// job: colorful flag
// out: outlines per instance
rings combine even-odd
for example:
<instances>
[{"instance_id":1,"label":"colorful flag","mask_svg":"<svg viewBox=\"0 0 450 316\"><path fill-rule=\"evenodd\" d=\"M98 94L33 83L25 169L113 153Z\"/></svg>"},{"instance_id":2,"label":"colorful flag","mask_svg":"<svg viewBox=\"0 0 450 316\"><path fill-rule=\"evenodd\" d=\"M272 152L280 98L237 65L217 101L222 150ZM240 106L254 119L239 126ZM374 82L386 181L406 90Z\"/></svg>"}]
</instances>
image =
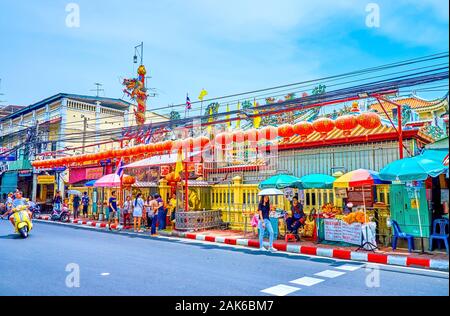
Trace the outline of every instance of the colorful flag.
<instances>
[{"instance_id":1,"label":"colorful flag","mask_svg":"<svg viewBox=\"0 0 450 316\"><path fill-rule=\"evenodd\" d=\"M176 178L180 177L180 174L183 170L183 164L182 159L183 161L182 152L182 148L180 147L178 151L177 161L176 164L174 173L175 177Z\"/></svg>"},{"instance_id":2,"label":"colorful flag","mask_svg":"<svg viewBox=\"0 0 450 316\"><path fill-rule=\"evenodd\" d=\"M254 128L258 129L260 126L261 121L261 117L259 116L255 116L253 121ZM257 106L256 99L255 99L253 104L254 108L258 107ZM254 109L256 110L254 110L254 114L257 115L259 113L258 110Z\"/></svg>"},{"instance_id":3,"label":"colorful flag","mask_svg":"<svg viewBox=\"0 0 450 316\"><path fill-rule=\"evenodd\" d=\"M201 101L203 101L204 97L209 94L208 93L205 89L202 89L199 95L198 99Z\"/></svg>"},{"instance_id":4,"label":"colorful flag","mask_svg":"<svg viewBox=\"0 0 450 316\"><path fill-rule=\"evenodd\" d=\"M189 110L190 110L192 106L191 103L190 99L187 93L186 100L186 109Z\"/></svg>"},{"instance_id":5,"label":"colorful flag","mask_svg":"<svg viewBox=\"0 0 450 316\"><path fill-rule=\"evenodd\" d=\"M118 163L116 167L117 167L116 171L116 175L119 175L117 176L122 177L123 173L123 168L124 170L123 166L124 166L123 158L121 158L121 159Z\"/></svg>"}]
</instances>

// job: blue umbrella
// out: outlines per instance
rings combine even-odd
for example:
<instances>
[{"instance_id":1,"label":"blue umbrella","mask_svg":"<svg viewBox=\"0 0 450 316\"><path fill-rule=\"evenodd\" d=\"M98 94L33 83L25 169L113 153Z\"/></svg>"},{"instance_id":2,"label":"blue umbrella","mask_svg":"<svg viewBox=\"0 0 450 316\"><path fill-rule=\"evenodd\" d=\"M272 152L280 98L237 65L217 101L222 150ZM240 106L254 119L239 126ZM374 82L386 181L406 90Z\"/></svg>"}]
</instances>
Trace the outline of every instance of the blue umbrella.
<instances>
[{"instance_id":1,"label":"blue umbrella","mask_svg":"<svg viewBox=\"0 0 450 316\"><path fill-rule=\"evenodd\" d=\"M299 189L330 189L333 187L333 183L336 179L334 177L324 174L312 174L301 177L298 183L296 183L296 184Z\"/></svg>"},{"instance_id":2,"label":"blue umbrella","mask_svg":"<svg viewBox=\"0 0 450 316\"><path fill-rule=\"evenodd\" d=\"M95 183L97 180L91 180L85 183L86 188L87 187L93 187Z\"/></svg>"},{"instance_id":3,"label":"blue umbrella","mask_svg":"<svg viewBox=\"0 0 450 316\"><path fill-rule=\"evenodd\" d=\"M290 175L284 174L280 174L271 177L263 181L259 184L259 189L274 188L278 189L282 189L295 186L295 182L296 184L300 179L300 178Z\"/></svg>"},{"instance_id":4,"label":"blue umbrella","mask_svg":"<svg viewBox=\"0 0 450 316\"><path fill-rule=\"evenodd\" d=\"M384 180L397 181L421 181L425 180L430 176L435 177L447 171L448 167L444 166L443 163L425 156L421 155L413 157L397 160L386 165L379 173L380 178Z\"/></svg>"}]
</instances>

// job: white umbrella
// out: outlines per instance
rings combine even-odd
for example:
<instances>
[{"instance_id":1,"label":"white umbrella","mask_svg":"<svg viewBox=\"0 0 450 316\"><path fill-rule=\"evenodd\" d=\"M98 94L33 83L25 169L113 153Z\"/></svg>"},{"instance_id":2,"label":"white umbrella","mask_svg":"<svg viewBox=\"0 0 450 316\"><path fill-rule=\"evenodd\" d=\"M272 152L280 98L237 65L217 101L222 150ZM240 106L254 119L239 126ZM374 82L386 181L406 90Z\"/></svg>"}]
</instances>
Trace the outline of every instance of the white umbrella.
<instances>
[{"instance_id":1,"label":"white umbrella","mask_svg":"<svg viewBox=\"0 0 450 316\"><path fill-rule=\"evenodd\" d=\"M258 195L259 196L271 196L284 195L283 191L276 189L272 188L268 188L270 189L265 189L259 192Z\"/></svg>"},{"instance_id":2,"label":"white umbrella","mask_svg":"<svg viewBox=\"0 0 450 316\"><path fill-rule=\"evenodd\" d=\"M82 195L80 191L76 190L69 190L66 192L70 195Z\"/></svg>"}]
</instances>

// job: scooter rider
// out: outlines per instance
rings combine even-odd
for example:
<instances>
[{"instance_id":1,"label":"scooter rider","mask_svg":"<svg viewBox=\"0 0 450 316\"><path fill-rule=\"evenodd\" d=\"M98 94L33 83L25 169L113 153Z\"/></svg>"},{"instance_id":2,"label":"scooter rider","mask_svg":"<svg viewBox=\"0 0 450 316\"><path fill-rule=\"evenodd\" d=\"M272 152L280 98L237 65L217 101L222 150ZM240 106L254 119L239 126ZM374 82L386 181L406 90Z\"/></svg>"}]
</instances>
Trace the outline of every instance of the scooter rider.
<instances>
[{"instance_id":1,"label":"scooter rider","mask_svg":"<svg viewBox=\"0 0 450 316\"><path fill-rule=\"evenodd\" d=\"M19 206L24 205L28 206L28 204L25 198L23 198L22 193L21 191L18 191L14 194L16 194L16 198L13 200L12 205L12 209L7 211L3 216L5 219L9 214L13 213L13 210ZM14 217L12 215L10 218L10 222L12 223L13 227L15 227ZM31 217L31 213L28 209L28 214L31 221L32 215Z\"/></svg>"}]
</instances>

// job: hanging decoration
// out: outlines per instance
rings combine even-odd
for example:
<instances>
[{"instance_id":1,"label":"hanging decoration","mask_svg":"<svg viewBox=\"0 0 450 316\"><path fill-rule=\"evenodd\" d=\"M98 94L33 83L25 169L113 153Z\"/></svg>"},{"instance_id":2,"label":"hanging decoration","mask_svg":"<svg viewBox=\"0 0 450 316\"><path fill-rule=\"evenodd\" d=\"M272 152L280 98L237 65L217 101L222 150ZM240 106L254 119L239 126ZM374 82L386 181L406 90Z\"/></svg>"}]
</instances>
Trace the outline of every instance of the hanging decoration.
<instances>
[{"instance_id":1,"label":"hanging decoration","mask_svg":"<svg viewBox=\"0 0 450 316\"><path fill-rule=\"evenodd\" d=\"M374 129L382 125L380 116L376 113L372 112L366 112L361 114L356 118L359 124L359 125L366 129Z\"/></svg>"},{"instance_id":2,"label":"hanging decoration","mask_svg":"<svg viewBox=\"0 0 450 316\"><path fill-rule=\"evenodd\" d=\"M308 136L312 134L314 132L314 128L312 123L305 121L301 121L293 126L293 130L295 134L299 135L302 141L306 140Z\"/></svg>"},{"instance_id":3,"label":"hanging decoration","mask_svg":"<svg viewBox=\"0 0 450 316\"><path fill-rule=\"evenodd\" d=\"M289 138L293 136L294 134L293 126L290 124L284 124L278 127L278 135L281 137L285 138Z\"/></svg>"},{"instance_id":4,"label":"hanging decoration","mask_svg":"<svg viewBox=\"0 0 450 316\"><path fill-rule=\"evenodd\" d=\"M122 84L126 87L123 91L132 100L137 102L137 110L134 110L135 117L137 125L143 125L145 122L146 102L148 97L147 93L147 89L145 87L145 80L146 70L144 65L140 65L137 70L138 78L128 79L124 79Z\"/></svg>"},{"instance_id":5,"label":"hanging decoration","mask_svg":"<svg viewBox=\"0 0 450 316\"><path fill-rule=\"evenodd\" d=\"M350 136L353 129L355 129L358 125L358 121L356 116L354 115L345 115L338 117L335 121L335 127L338 129L343 131L343 135L346 136Z\"/></svg>"},{"instance_id":6,"label":"hanging decoration","mask_svg":"<svg viewBox=\"0 0 450 316\"><path fill-rule=\"evenodd\" d=\"M259 131L259 136L261 139L272 140L273 140L278 137L278 130L276 127L272 126L267 126Z\"/></svg>"},{"instance_id":7,"label":"hanging decoration","mask_svg":"<svg viewBox=\"0 0 450 316\"><path fill-rule=\"evenodd\" d=\"M334 121L328 118L321 118L316 120L312 123L315 130L316 131L318 132L324 137L330 132L334 129L335 125Z\"/></svg>"}]
</instances>

